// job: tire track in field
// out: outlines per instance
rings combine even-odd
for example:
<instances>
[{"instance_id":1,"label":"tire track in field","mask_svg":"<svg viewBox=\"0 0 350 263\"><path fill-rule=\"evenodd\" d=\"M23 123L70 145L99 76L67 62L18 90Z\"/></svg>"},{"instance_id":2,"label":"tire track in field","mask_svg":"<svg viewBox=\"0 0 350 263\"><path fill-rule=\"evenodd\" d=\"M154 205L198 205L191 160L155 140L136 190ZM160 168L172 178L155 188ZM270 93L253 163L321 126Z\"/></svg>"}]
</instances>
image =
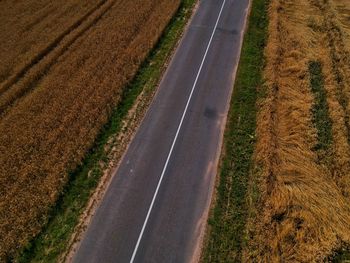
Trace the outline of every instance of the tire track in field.
<instances>
[{"instance_id":1,"label":"tire track in field","mask_svg":"<svg viewBox=\"0 0 350 263\"><path fill-rule=\"evenodd\" d=\"M26 33L24 32L32 30L36 25L37 25L43 21L45 19L51 15L57 8L58 7L54 6L51 4L52 5L48 5L38 12L42 13L39 15L41 16L36 17L33 21L26 25L22 31L20 32L22 33Z\"/></svg>"},{"instance_id":2,"label":"tire track in field","mask_svg":"<svg viewBox=\"0 0 350 263\"><path fill-rule=\"evenodd\" d=\"M79 19L72 25L56 38L44 49L40 52L29 62L25 66L6 81L0 88L0 94L4 92L8 89L14 84L22 77L25 75L28 70L36 64L43 58L51 51L60 44L61 41L69 34L80 25L92 14L102 6L107 0L103 0L90 10L82 17Z\"/></svg>"},{"instance_id":3,"label":"tire track in field","mask_svg":"<svg viewBox=\"0 0 350 263\"><path fill-rule=\"evenodd\" d=\"M86 110L80 110L83 112L90 112L87 107L94 104L94 101L96 101L96 97L101 97L102 95L99 96L95 95L101 92L97 89L85 89L71 97L71 108L61 116L64 116L62 121L56 132L52 132L50 139L47 142L50 144L54 145L57 140L59 140L59 137L62 136L62 131L68 128L68 126L72 126L72 123L79 124L78 119L81 118L81 114L76 114L82 106L74 103L77 97L84 98L85 103L87 104L82 107ZM130 37L125 40L130 44L126 49L132 50L136 50L137 46L137 38L134 36L138 36L143 29L144 28L140 26L131 31ZM142 18L140 18L140 22L148 17L146 24L152 23L150 16L156 7L160 5L159 3L153 2L152 3L144 14ZM111 104L111 101L107 102L105 101L100 105ZM98 116L94 118L96 124L92 125L93 126L97 125L97 120ZM122 65L123 68L127 67L129 63ZM103 116L103 112L102 112L97 115ZM127 59L123 57L120 57L121 60ZM110 97L113 97L114 94L110 93ZM127 58L131 55L126 55ZM52 151L52 148L47 150ZM125 53L130 54L129 51ZM103 117L106 118L106 116ZM46 153L49 154L49 152Z\"/></svg>"},{"instance_id":4,"label":"tire track in field","mask_svg":"<svg viewBox=\"0 0 350 263\"><path fill-rule=\"evenodd\" d=\"M66 52L71 45L89 29L97 23L117 1L118 0L101 0L95 7L90 10L82 17L60 35L49 45L39 53L24 67L8 80L0 88L0 119L4 114L4 113L15 101L23 96L34 87L47 72L52 65L56 62L58 58Z\"/></svg>"}]
</instances>

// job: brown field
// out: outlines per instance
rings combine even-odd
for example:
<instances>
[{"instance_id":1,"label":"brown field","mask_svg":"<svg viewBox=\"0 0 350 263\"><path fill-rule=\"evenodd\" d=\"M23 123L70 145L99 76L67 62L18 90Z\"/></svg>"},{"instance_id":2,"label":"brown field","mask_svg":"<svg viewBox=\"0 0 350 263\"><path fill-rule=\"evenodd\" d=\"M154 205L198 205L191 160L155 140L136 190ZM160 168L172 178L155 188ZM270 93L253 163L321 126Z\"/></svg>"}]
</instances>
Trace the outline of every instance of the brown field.
<instances>
[{"instance_id":1,"label":"brown field","mask_svg":"<svg viewBox=\"0 0 350 263\"><path fill-rule=\"evenodd\" d=\"M0 195L0 261L4 260L12 255L38 233L47 219L48 211L54 204L68 179L68 175L82 160L119 99L123 88L134 75L140 65L156 42L171 17L179 6L180 0L143 0L65 1L33 0L7 1L0 1L0 31L3 32L0 37Z\"/></svg>"},{"instance_id":2,"label":"brown field","mask_svg":"<svg viewBox=\"0 0 350 263\"><path fill-rule=\"evenodd\" d=\"M260 191L260 198L257 206L251 208L258 215L248 221L248 245L243 253L246 262L322 262L330 259L334 253L350 244L350 85L350 1L344 0L271 0L269 12L270 21L268 43L265 51L266 59L265 76L266 96L259 103L259 110L257 128L257 144L255 152L255 167L254 172ZM316 109L316 96L311 87L311 75L309 66L311 62L318 62L322 71L319 75L324 90L326 107ZM325 119L317 124L315 115L321 111L327 112L323 115L330 119L329 138L327 138L327 127Z\"/></svg>"}]
</instances>

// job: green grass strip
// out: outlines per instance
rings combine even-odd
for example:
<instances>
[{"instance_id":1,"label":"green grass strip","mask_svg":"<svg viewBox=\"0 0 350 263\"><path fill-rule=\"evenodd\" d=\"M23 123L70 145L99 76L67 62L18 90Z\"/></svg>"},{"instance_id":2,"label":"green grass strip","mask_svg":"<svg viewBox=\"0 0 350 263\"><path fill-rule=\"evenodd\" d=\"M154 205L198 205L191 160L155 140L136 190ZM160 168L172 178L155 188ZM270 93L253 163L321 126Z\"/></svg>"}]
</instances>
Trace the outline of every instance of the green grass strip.
<instances>
[{"instance_id":1,"label":"green grass strip","mask_svg":"<svg viewBox=\"0 0 350 263\"><path fill-rule=\"evenodd\" d=\"M263 53L267 37L268 18L267 14L268 0L252 0L251 12L248 21L248 27L244 39L239 66L236 78L224 139L224 146L222 154L222 161L220 169L220 181L218 187L216 203L212 215L209 220L210 229L206 249L203 253L203 262L240 262L242 246L244 242L244 232L247 216L247 211L246 198L250 171L255 144L256 114L257 110L256 103L259 96L258 91L262 85L262 72L264 65L264 55Z\"/></svg>"},{"instance_id":2,"label":"green grass strip","mask_svg":"<svg viewBox=\"0 0 350 263\"><path fill-rule=\"evenodd\" d=\"M51 212L49 221L40 234L32 240L16 259L12 259L12 261L19 262L56 262L61 254L67 249L68 243L81 214L84 210L91 194L95 189L102 174L102 172L99 164L101 160L106 162L108 158L104 150L104 147L110 137L118 133L122 126L122 121L130 110L141 91L151 94L157 86L162 74L165 64L175 47L191 14L196 0L182 0L181 4L175 15L171 20L157 44L151 52L146 60L133 80L124 90L121 102L115 108L109 121L102 130L96 141L94 146L87 155L83 163L77 170L70 174L70 180L56 205Z\"/></svg>"},{"instance_id":3,"label":"green grass strip","mask_svg":"<svg viewBox=\"0 0 350 263\"><path fill-rule=\"evenodd\" d=\"M350 250L349 246L345 247L344 248L337 251L336 250L335 256L328 258L329 262L338 263L349 263L350 261Z\"/></svg>"},{"instance_id":4,"label":"green grass strip","mask_svg":"<svg viewBox=\"0 0 350 263\"><path fill-rule=\"evenodd\" d=\"M326 91L324 87L324 77L322 73L322 67L321 63L316 61L309 62L309 68L311 89L313 93L315 98L315 102L312 109L313 117L313 121L317 129L317 133L318 141L313 150L319 151L320 150L327 151L332 143L332 122L329 116Z\"/></svg>"}]
</instances>

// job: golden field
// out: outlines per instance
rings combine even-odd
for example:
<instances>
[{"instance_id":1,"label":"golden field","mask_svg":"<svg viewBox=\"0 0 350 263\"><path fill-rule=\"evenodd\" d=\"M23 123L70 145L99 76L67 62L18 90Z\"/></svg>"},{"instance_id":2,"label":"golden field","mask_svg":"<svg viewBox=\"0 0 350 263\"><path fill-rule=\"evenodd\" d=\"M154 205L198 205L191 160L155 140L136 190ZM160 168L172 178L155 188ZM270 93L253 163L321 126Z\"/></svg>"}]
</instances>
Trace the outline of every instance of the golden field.
<instances>
[{"instance_id":1,"label":"golden field","mask_svg":"<svg viewBox=\"0 0 350 263\"><path fill-rule=\"evenodd\" d=\"M258 102L257 135L257 144L255 150L253 171L259 190L258 204L251 203L252 216L248 221L247 233L248 239L243 258L248 262L315 262L332 261L333 254L350 245L350 58L350 1L342 0L271 0L269 8L269 24L267 45L265 49L266 65L264 71L264 97Z\"/></svg>"},{"instance_id":2,"label":"golden field","mask_svg":"<svg viewBox=\"0 0 350 263\"><path fill-rule=\"evenodd\" d=\"M38 233L47 220L48 212L57 199L68 179L68 174L79 165L102 127L106 122L114 106L118 103L123 89L135 74L138 68L160 36L168 22L180 4L179 0L168 1L130 0L78 1L21 0L13 2L4 0L0 2L0 25L1 33L0 50L0 220L0 260L10 257Z\"/></svg>"}]
</instances>

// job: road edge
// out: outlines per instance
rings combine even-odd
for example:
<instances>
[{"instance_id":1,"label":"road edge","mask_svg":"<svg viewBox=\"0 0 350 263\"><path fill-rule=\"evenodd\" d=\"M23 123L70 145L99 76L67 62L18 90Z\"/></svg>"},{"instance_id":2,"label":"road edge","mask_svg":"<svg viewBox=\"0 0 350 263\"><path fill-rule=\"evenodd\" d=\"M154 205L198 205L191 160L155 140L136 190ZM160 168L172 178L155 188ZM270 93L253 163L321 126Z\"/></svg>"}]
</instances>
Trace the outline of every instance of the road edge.
<instances>
[{"instance_id":1,"label":"road edge","mask_svg":"<svg viewBox=\"0 0 350 263\"><path fill-rule=\"evenodd\" d=\"M228 113L221 153L215 185L215 189L210 207L209 218L207 224L207 230L200 262L242 262L242 252L245 240L245 223L239 222L241 218L235 218L231 220L233 222L224 222L228 219L222 219L220 212L223 210L220 205L223 201L231 202L236 209L242 206L245 208L249 192L248 188L250 183L249 177L255 142L256 104L259 98L263 95L263 91L260 90L263 85L262 72L264 65L264 48L266 43L267 29L266 19L267 15L267 6L270 0L250 0L249 6L249 15L246 21L246 26L241 51L240 61L239 61ZM239 229L235 229L227 239L222 236L229 235L231 229L227 229L227 225L235 224L240 223ZM233 211L232 214L241 215L248 211ZM236 192L232 197L224 194L229 192ZM241 149L243 143L246 143L244 149ZM243 163L244 169L238 168ZM231 191L225 188L228 184ZM242 184L245 188L242 195ZM247 110L248 106L253 109ZM233 165L238 162L240 165ZM253 56L255 61L251 61ZM225 199L228 196L229 201ZM249 72L249 74L243 74Z\"/></svg>"},{"instance_id":2,"label":"road edge","mask_svg":"<svg viewBox=\"0 0 350 263\"><path fill-rule=\"evenodd\" d=\"M191 262L204 262L204 255L207 245L210 233L210 227L207 223L210 217L215 205L217 196L217 188L219 184L220 180L219 174L222 160L224 152L224 138L226 131L226 126L229 112L231 104L232 96L234 88L234 85L233 85L230 92L230 99L225 110L227 113L223 120L221 125L222 125L220 133L220 143L217 151L215 163L215 177L214 186L211 191L212 192L208 195L212 198L209 198L206 211L204 213L205 216L201 219L204 224L203 228L198 239L198 243L193 256ZM251 10L251 0L249 2L247 9L245 10L246 14L244 20L244 24L240 35L239 52L238 61L233 70L232 75L232 83L235 83L241 55L241 52L244 40L245 34L247 30L248 22Z\"/></svg>"},{"instance_id":3,"label":"road edge","mask_svg":"<svg viewBox=\"0 0 350 263\"><path fill-rule=\"evenodd\" d=\"M124 124L122 130L126 129L128 125L133 126L132 133L126 138L127 142L126 148L122 150L122 155L118 157L113 157L115 163L112 164L112 169L104 172L104 176L101 180L95 191L89 201L88 205L82 215L84 217L81 221L81 225L78 226L76 232L74 233L69 247L65 254L59 260L59 262L64 262L71 263L76 250L80 247L80 242L86 230L102 200L109 186L117 172L118 169L140 125L145 117L151 104L159 90L159 87L163 76L166 72L172 58L175 54L178 47L181 42L183 36L187 30L190 23L197 8L198 0L189 0L193 3L192 10L190 10L191 15L185 19L187 20L180 34L177 38L175 45L171 49L164 63L161 67L161 73L157 77L158 79L154 89L147 95L143 90L136 99L135 103L128 113L126 118L123 121ZM177 10L171 20L172 20L176 17L179 10ZM135 118L135 113L140 115ZM120 133L115 135L119 138ZM128 122L130 119L132 123ZM168 27L171 21L169 21Z\"/></svg>"}]
</instances>

